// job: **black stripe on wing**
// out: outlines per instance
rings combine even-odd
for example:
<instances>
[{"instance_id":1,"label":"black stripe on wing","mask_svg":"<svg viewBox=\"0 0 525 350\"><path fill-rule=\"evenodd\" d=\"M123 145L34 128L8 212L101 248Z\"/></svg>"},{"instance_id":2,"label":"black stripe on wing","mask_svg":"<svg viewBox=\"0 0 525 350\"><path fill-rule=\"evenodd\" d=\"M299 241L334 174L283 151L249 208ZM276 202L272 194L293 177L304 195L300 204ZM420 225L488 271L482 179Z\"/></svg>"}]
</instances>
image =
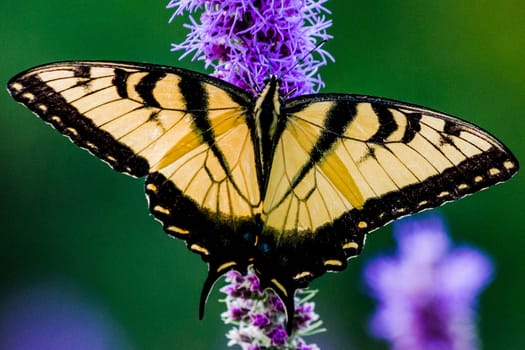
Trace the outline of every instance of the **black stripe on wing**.
<instances>
[{"instance_id":1,"label":"black stripe on wing","mask_svg":"<svg viewBox=\"0 0 525 350\"><path fill-rule=\"evenodd\" d=\"M372 104L372 108L378 117L379 123L379 127L377 131L368 141L372 143L384 143L386 139L394 133L398 128L398 126L394 119L393 115L388 108L382 105Z\"/></svg>"},{"instance_id":2,"label":"black stripe on wing","mask_svg":"<svg viewBox=\"0 0 525 350\"><path fill-rule=\"evenodd\" d=\"M280 205L286 198L301 182L311 169L317 165L330 150L335 143L340 139L346 128L353 120L356 114L356 103L349 101L340 101L332 106L325 119L322 128L321 133L312 148L305 164L291 182L289 190L284 194L282 200L274 206ZM298 106L301 108L286 108L285 113L288 115L292 115L296 112L304 108L304 106Z\"/></svg>"},{"instance_id":3,"label":"black stripe on wing","mask_svg":"<svg viewBox=\"0 0 525 350\"><path fill-rule=\"evenodd\" d=\"M153 94L153 90L158 81L165 77L166 73L159 71L154 71L149 73L144 77L140 81L135 88L135 89L144 102L146 107L153 107L160 108L162 107L156 99Z\"/></svg>"},{"instance_id":4,"label":"black stripe on wing","mask_svg":"<svg viewBox=\"0 0 525 350\"><path fill-rule=\"evenodd\" d=\"M202 141L208 145L218 160L227 175L231 178L231 172L223 154L218 148L216 144L214 131L208 118L208 95L202 83L198 80L190 78L180 80L179 86L180 90L185 102L188 112L191 116L194 128L197 134L201 137Z\"/></svg>"}]
</instances>

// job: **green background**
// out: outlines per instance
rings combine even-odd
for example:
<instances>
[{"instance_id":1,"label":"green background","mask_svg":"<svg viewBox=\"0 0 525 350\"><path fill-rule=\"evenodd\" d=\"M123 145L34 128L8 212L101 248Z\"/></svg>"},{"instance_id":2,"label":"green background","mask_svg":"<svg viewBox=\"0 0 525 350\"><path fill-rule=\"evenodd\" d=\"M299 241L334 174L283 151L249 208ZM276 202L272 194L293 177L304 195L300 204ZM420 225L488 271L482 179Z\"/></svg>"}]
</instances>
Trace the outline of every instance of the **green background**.
<instances>
[{"instance_id":1,"label":"green background","mask_svg":"<svg viewBox=\"0 0 525 350\"><path fill-rule=\"evenodd\" d=\"M133 349L217 349L226 347L225 328L219 319L224 306L216 301L220 296L216 288L210 299L204 321L197 320L198 297L207 266L180 241L170 239L148 214L142 182L114 172L101 162L75 146L11 99L5 91L0 91L0 144L1 174L0 307L18 293L46 284L73 286L117 324L119 333ZM524 117L525 87L525 3L516 0L492 1L361 1L333 0L325 4L332 12L334 39L324 46L337 60L321 71L326 84L325 92L348 92L388 97L431 107L470 120L497 135L521 160L525 159ZM167 1L0 1L0 82L3 86L11 76L32 66L59 60L82 59L104 59L151 62L202 70L202 64L178 60L178 56L169 51L171 42L180 42L185 34L181 20L168 25L172 11L163 9ZM507 183L442 208L455 242L468 242L486 251L493 257L496 267L495 280L481 296L479 307L479 332L485 349L525 350L525 225L523 219L525 184L523 172ZM375 304L366 296L362 280L362 268L367 259L394 247L388 226L369 237L364 253L342 273L326 275L312 283L319 291L316 307L329 331L315 338L322 348L386 349L387 345L368 336L365 327Z\"/></svg>"}]
</instances>

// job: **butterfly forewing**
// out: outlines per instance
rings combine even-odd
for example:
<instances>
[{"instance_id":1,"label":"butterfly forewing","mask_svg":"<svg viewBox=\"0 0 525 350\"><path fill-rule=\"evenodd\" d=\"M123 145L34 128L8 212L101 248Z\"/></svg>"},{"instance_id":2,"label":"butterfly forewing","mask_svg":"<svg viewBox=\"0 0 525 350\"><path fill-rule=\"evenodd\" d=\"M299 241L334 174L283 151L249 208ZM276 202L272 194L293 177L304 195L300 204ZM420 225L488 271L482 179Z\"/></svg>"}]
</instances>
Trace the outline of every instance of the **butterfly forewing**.
<instances>
[{"instance_id":1,"label":"butterfly forewing","mask_svg":"<svg viewBox=\"0 0 525 350\"><path fill-rule=\"evenodd\" d=\"M289 237L309 235L315 240L315 232L321 227L325 228L337 221L345 223L350 237L353 232L366 233L396 218L453 200L509 178L517 171L518 163L510 152L490 134L469 123L434 111L390 100L353 95L316 95L296 98L285 104L286 127L277 145L264 204L265 223L282 237ZM343 241L340 245L349 244Z\"/></svg>"},{"instance_id":2,"label":"butterfly forewing","mask_svg":"<svg viewBox=\"0 0 525 350\"><path fill-rule=\"evenodd\" d=\"M116 170L136 176L143 176L148 173L159 172L179 188L190 198L211 212L230 217L253 215L253 208L258 205L259 196L253 151L246 119L246 110L252 100L241 91L230 86L216 87L221 82L193 72L167 67L106 62L63 62L35 68L17 76L10 81L9 88L15 99L25 104L37 114L82 147L87 149L110 164ZM240 153L237 144L245 146Z\"/></svg>"}]
</instances>

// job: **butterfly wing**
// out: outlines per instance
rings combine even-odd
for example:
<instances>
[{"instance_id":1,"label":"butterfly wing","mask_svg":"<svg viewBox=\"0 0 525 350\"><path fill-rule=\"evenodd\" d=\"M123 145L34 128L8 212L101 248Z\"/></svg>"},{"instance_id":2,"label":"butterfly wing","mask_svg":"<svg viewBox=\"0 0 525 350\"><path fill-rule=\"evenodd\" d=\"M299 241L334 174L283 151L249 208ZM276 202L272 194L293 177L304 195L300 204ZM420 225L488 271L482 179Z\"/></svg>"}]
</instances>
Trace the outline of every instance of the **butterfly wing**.
<instances>
[{"instance_id":1,"label":"butterfly wing","mask_svg":"<svg viewBox=\"0 0 525 350\"><path fill-rule=\"evenodd\" d=\"M241 90L231 85L199 73L163 66L114 62L61 62L37 67L17 75L8 84L9 90L15 99L23 104L74 142L108 163L115 170L139 177L147 175L146 186L151 211L156 218L163 222L166 232L186 240L189 248L205 257L216 251L224 256L239 247L230 236L235 228L252 225L252 218L260 200L248 117L253 99ZM225 261L216 259L221 266Z\"/></svg>"},{"instance_id":2,"label":"butterfly wing","mask_svg":"<svg viewBox=\"0 0 525 350\"><path fill-rule=\"evenodd\" d=\"M286 261L276 256L275 272L284 264L295 281L309 280L329 270L343 270L347 259L361 252L365 234L397 218L442 204L508 179L518 171L518 162L505 146L489 134L476 126L450 116L423 108L391 100L353 95L313 95L295 98L286 103L283 110L286 123L275 151L264 202L263 219L266 228L265 235L271 251L286 252Z\"/></svg>"}]
</instances>

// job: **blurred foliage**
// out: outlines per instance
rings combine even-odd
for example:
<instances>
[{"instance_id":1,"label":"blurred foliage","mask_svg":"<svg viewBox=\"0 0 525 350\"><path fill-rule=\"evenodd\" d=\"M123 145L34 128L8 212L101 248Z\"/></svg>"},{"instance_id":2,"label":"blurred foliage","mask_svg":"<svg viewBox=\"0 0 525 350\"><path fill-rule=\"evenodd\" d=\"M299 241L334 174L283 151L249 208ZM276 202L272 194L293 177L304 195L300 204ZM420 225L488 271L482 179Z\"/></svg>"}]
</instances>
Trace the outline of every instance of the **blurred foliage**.
<instances>
[{"instance_id":1,"label":"blurred foliage","mask_svg":"<svg viewBox=\"0 0 525 350\"><path fill-rule=\"evenodd\" d=\"M222 305L216 302L218 292L212 293L204 322L197 321L197 309L201 284L206 274L206 265L180 241L171 240L148 214L142 182L113 172L103 163L74 146L11 99L5 91L0 93L0 122L4 135L0 138L1 182L0 304L19 287L47 280L65 280L81 288L105 306L122 327L136 349L225 348L225 327L219 320ZM334 22L331 32L336 38L325 45L337 60L322 70L327 92L349 92L383 96L419 104L460 116L489 130L508 145L522 161L525 157L523 105L525 98L525 3L515 0L466 2L450 1L350 1L334 0L327 3ZM74 2L61 0L35 1L3 0L0 4L0 81L3 85L16 73L33 66L54 61L76 59L107 59L167 64L202 70L202 64L183 61L169 51L171 42L181 41L186 32L180 19L168 26L171 12L163 9L167 2L117 1ZM520 219L524 209L525 185L523 172L508 183L444 207L442 211L448 220L451 232L457 242L468 242L486 251L494 258L497 268L496 279L480 299L479 330L485 349L524 350L525 266L522 261L525 249L525 224ZM372 256L393 247L389 227L371 235L363 255L352 261L345 272L323 276L312 284L319 289L317 309L329 330L317 338L323 348L386 349L386 345L369 337L366 332L367 321L373 307L364 290L361 273L363 263Z\"/></svg>"}]
</instances>

